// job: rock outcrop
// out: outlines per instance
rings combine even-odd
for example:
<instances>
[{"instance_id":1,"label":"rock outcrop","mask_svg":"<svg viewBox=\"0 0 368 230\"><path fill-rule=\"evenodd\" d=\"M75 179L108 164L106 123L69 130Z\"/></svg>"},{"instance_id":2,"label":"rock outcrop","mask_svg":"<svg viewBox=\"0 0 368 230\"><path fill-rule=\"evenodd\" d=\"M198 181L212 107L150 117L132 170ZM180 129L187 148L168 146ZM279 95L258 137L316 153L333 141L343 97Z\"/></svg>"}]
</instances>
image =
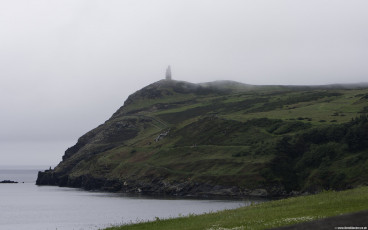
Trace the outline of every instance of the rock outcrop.
<instances>
[{"instance_id":1,"label":"rock outcrop","mask_svg":"<svg viewBox=\"0 0 368 230\"><path fill-rule=\"evenodd\" d=\"M283 197L298 194L287 193L283 187L277 187L250 189L245 189L234 186L225 186L194 182L181 182L173 181L169 182L162 178L157 178L150 181L140 180L111 180L103 178L98 178L86 175L75 178L70 178L67 176L59 176L53 172L47 171L38 173L37 185L56 185L69 187L82 188L88 190L99 190L113 192L137 193L151 195L164 195L186 197L226 197L230 198L255 197L261 197L265 198L270 197Z\"/></svg>"},{"instance_id":2,"label":"rock outcrop","mask_svg":"<svg viewBox=\"0 0 368 230\"><path fill-rule=\"evenodd\" d=\"M4 181L0 181L0 183L18 183L18 182L10 180L2 180Z\"/></svg>"}]
</instances>

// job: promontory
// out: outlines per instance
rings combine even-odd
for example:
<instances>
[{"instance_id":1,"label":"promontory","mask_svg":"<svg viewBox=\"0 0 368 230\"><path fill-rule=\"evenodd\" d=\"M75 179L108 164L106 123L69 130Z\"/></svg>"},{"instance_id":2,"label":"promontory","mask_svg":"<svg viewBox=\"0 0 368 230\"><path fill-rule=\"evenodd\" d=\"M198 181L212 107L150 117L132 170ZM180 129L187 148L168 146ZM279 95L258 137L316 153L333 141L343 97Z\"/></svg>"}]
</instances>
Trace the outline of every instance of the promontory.
<instances>
[{"instance_id":1,"label":"promontory","mask_svg":"<svg viewBox=\"0 0 368 230\"><path fill-rule=\"evenodd\" d=\"M268 197L312 193L328 189L344 189L368 183L368 88L366 84L307 86L257 86L228 81L220 81L198 84L172 80L161 80L145 87L129 96L121 107L105 122L80 137L75 145L66 150L62 160L55 168L39 172L36 185L53 185L83 188L89 190L100 190L150 194L162 194L178 196L224 196L228 197L261 196Z\"/></svg>"}]
</instances>

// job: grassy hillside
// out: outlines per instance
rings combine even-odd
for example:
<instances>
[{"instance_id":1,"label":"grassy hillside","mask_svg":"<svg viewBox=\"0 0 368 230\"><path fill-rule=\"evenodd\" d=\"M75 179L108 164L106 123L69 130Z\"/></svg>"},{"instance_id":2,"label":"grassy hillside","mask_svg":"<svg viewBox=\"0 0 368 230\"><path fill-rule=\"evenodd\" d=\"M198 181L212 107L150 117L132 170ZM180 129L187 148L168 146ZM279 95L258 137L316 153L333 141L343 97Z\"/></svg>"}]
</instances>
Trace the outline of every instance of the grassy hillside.
<instances>
[{"instance_id":1,"label":"grassy hillside","mask_svg":"<svg viewBox=\"0 0 368 230\"><path fill-rule=\"evenodd\" d=\"M327 191L319 194L299 197L267 202L239 208L234 210L228 210L201 215L196 215L171 219L160 220L117 227L107 228L110 230L141 230L146 229L153 230L157 229L164 230L178 229L189 230L212 229L212 230L235 229L267 229L300 223L342 214L360 211L368 209L368 187L362 187L357 189L340 192ZM354 226L361 226L361 223L356 222ZM329 226L325 229L330 229Z\"/></svg>"},{"instance_id":2,"label":"grassy hillside","mask_svg":"<svg viewBox=\"0 0 368 230\"><path fill-rule=\"evenodd\" d=\"M237 196L247 195L278 196L286 195L293 191L306 192L314 192L329 188L344 189L368 183L368 123L366 114L368 110L368 88L336 86L301 87L289 86L252 86L231 82L218 82L199 85L184 82L170 81L159 81L140 90L129 97L124 104L108 121L84 135L78 140L77 144L66 151L62 162L53 170L40 173L37 183L118 191L153 193L163 193L175 195L214 195Z\"/></svg>"}]
</instances>

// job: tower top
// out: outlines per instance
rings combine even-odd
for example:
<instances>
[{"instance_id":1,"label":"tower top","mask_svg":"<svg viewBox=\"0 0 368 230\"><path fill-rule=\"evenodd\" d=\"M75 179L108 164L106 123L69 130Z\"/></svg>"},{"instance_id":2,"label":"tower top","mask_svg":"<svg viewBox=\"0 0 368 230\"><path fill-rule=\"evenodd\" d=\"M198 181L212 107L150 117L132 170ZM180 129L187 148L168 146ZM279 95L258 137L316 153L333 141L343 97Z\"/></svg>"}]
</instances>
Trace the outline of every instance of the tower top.
<instances>
[{"instance_id":1,"label":"tower top","mask_svg":"<svg viewBox=\"0 0 368 230\"><path fill-rule=\"evenodd\" d=\"M166 70L166 80L172 80L171 69L170 65L169 65Z\"/></svg>"}]
</instances>

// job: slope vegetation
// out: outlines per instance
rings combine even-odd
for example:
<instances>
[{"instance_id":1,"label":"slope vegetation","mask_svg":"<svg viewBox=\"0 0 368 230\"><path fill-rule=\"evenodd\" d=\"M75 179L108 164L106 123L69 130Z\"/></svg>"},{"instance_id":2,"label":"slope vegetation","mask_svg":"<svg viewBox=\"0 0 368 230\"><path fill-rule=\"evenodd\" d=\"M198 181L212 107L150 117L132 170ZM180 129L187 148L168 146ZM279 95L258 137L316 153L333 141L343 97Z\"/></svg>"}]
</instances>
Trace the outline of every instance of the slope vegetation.
<instances>
[{"instance_id":1,"label":"slope vegetation","mask_svg":"<svg viewBox=\"0 0 368 230\"><path fill-rule=\"evenodd\" d=\"M344 189L368 183L368 175L368 88L356 85L304 86L253 86L229 81L195 84L186 82L161 80L150 85L129 96L122 107L116 111L108 121L82 136L75 145L66 150L61 163L54 169L38 173L37 185L54 185L139 193L202 196L281 196L306 192L316 192L326 189Z\"/></svg>"}]
</instances>

